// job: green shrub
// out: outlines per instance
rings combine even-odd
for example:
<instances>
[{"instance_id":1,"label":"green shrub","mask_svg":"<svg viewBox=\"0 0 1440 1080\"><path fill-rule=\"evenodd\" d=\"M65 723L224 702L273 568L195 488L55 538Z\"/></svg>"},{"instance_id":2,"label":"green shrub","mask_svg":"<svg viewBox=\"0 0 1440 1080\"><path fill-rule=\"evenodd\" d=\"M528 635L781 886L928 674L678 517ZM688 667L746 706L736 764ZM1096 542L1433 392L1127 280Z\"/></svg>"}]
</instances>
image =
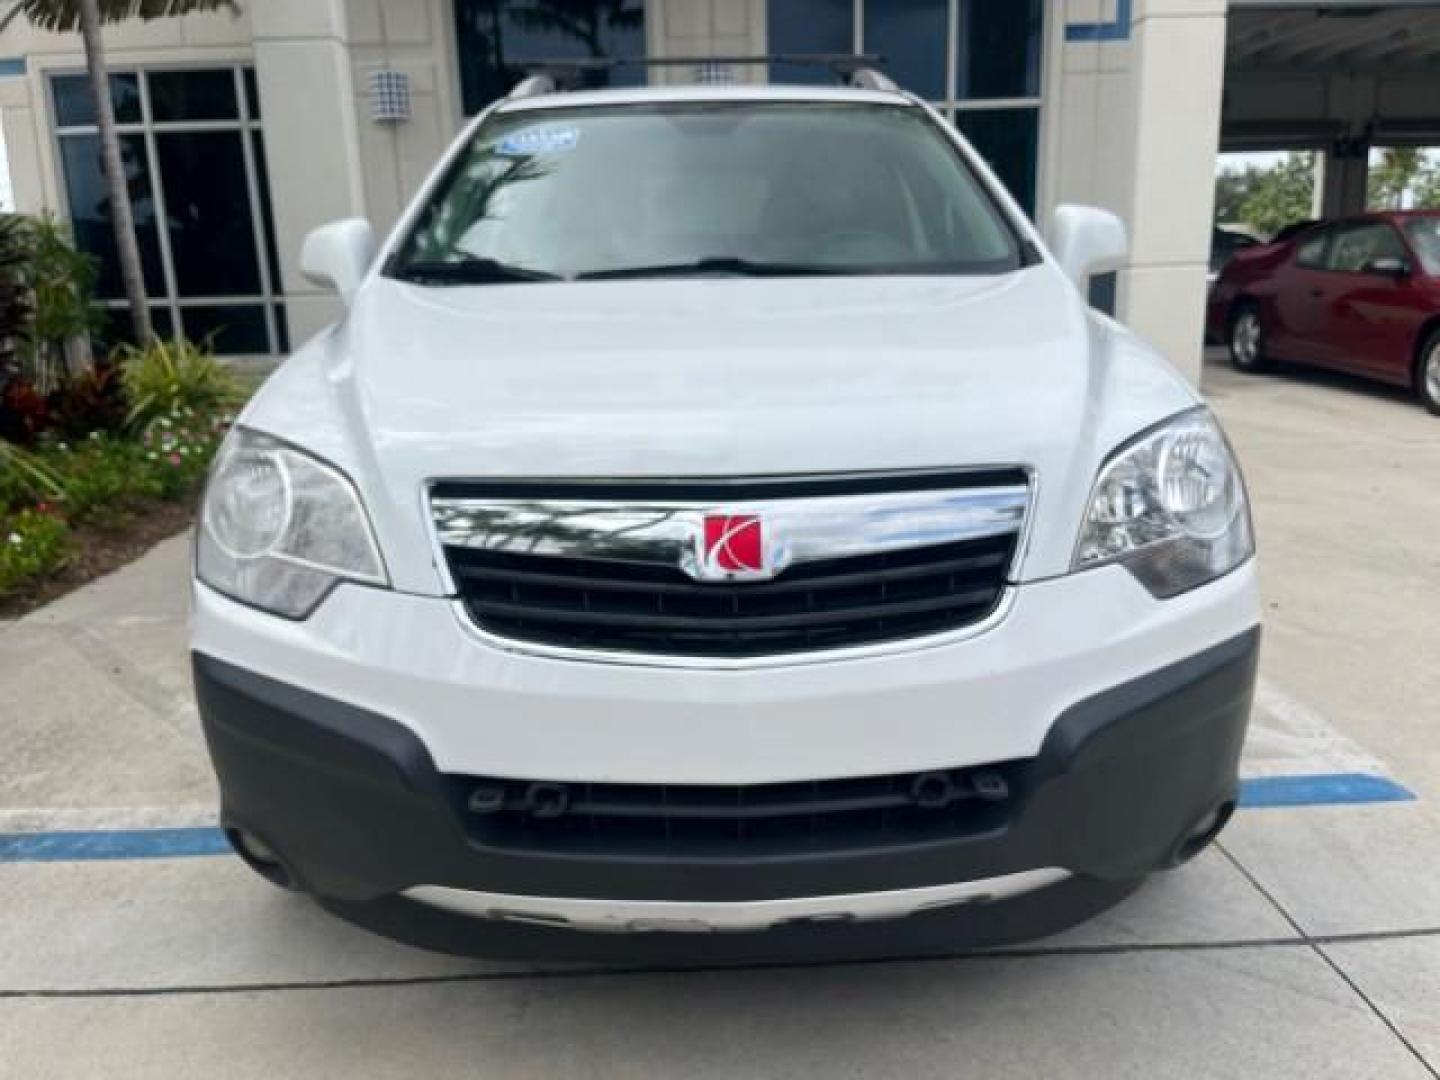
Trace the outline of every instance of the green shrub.
<instances>
[{"instance_id":1,"label":"green shrub","mask_svg":"<svg viewBox=\"0 0 1440 1080\"><path fill-rule=\"evenodd\" d=\"M68 529L64 520L55 513L37 509L25 509L6 517L0 515L0 596L8 595L24 584L52 573L64 563L68 554Z\"/></svg>"},{"instance_id":2,"label":"green shrub","mask_svg":"<svg viewBox=\"0 0 1440 1080\"><path fill-rule=\"evenodd\" d=\"M63 490L61 477L42 456L23 449L0 438L0 515L7 509L59 497Z\"/></svg>"},{"instance_id":3,"label":"green shrub","mask_svg":"<svg viewBox=\"0 0 1440 1080\"><path fill-rule=\"evenodd\" d=\"M80 524L102 523L123 516L152 499L175 500L186 498L198 488L229 425L229 415L210 417L192 410L185 409L156 418L137 438L116 437L97 432L75 443L57 442L49 445L44 456L64 490L58 501L69 519Z\"/></svg>"},{"instance_id":4,"label":"green shrub","mask_svg":"<svg viewBox=\"0 0 1440 1080\"><path fill-rule=\"evenodd\" d=\"M34 333L37 346L48 342L56 345L71 337L84 335L104 326L105 312L93 302L99 271L99 262L94 256L76 249L65 226L49 213L28 220L31 240L30 263L26 276L34 297Z\"/></svg>"},{"instance_id":5,"label":"green shrub","mask_svg":"<svg viewBox=\"0 0 1440 1080\"><path fill-rule=\"evenodd\" d=\"M144 500L163 497L164 485L146 458L143 448L134 441L98 436L72 445L62 442L53 445L45 456L59 477L64 492L59 501L67 517L77 523L92 523L122 516Z\"/></svg>"},{"instance_id":6,"label":"green shrub","mask_svg":"<svg viewBox=\"0 0 1440 1080\"><path fill-rule=\"evenodd\" d=\"M125 392L130 404L129 424L142 431L162 417L178 414L187 408L195 413L214 413L237 404L243 399L243 391L235 377L218 362L209 348L181 339L170 341L157 340L142 348L126 346L117 351Z\"/></svg>"}]
</instances>

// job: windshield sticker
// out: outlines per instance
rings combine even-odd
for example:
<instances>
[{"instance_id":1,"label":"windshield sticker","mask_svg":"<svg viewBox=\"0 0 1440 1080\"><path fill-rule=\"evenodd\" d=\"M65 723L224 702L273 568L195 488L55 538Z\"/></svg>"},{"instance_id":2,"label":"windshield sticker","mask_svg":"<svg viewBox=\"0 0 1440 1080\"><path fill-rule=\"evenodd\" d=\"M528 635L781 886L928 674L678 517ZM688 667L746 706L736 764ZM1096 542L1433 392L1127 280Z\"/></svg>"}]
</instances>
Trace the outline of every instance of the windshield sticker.
<instances>
[{"instance_id":1,"label":"windshield sticker","mask_svg":"<svg viewBox=\"0 0 1440 1080\"><path fill-rule=\"evenodd\" d=\"M499 154L509 156L525 156L564 153L573 150L578 143L579 131L573 126L543 125L523 129L507 135L499 142L496 149Z\"/></svg>"}]
</instances>

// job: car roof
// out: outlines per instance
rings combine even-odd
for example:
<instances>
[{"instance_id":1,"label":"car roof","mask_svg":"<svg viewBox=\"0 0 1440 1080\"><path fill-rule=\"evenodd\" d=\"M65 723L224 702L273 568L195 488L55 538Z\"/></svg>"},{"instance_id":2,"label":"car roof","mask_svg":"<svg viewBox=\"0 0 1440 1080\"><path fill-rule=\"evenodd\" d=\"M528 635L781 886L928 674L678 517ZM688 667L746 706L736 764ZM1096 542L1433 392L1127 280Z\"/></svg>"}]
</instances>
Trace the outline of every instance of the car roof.
<instances>
[{"instance_id":1,"label":"car roof","mask_svg":"<svg viewBox=\"0 0 1440 1080\"><path fill-rule=\"evenodd\" d=\"M1330 227L1369 221L1392 221L1397 222L1409 219L1440 216L1440 210L1429 209L1427 210L1373 210L1337 218L1320 220L1314 223L1312 227Z\"/></svg>"},{"instance_id":2,"label":"car roof","mask_svg":"<svg viewBox=\"0 0 1440 1080\"><path fill-rule=\"evenodd\" d=\"M915 102L905 93L838 86L771 85L677 85L619 88L558 93L503 100L497 107L497 112L508 113L524 111L580 107L668 103L779 102L820 102L911 106Z\"/></svg>"}]
</instances>

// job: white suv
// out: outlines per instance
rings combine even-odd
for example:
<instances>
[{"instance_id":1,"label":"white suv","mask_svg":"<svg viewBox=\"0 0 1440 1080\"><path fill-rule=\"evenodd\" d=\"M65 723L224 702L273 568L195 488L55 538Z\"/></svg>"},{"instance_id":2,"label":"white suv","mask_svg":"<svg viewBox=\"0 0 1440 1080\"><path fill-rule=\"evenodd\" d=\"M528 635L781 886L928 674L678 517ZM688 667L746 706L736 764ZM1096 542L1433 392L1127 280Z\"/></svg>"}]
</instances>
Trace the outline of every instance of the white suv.
<instances>
[{"instance_id":1,"label":"white suv","mask_svg":"<svg viewBox=\"0 0 1440 1080\"><path fill-rule=\"evenodd\" d=\"M633 955L646 948L705 959L952 947L1048 933L1117 901L1149 872L1187 859L1217 834L1231 812L1260 639L1252 534L1243 483L1223 435L1191 387L1142 342L1086 306L1074 281L1123 253L1123 228L1104 212L1063 207L1045 244L972 149L925 104L872 78L859 88L709 87L511 94L468 127L378 252L364 222L339 222L312 235L302 256L306 273L339 289L349 313L285 363L243 413L212 474L197 539L192 643L197 692L232 842L256 870L375 930L429 946L499 955Z\"/></svg>"}]
</instances>

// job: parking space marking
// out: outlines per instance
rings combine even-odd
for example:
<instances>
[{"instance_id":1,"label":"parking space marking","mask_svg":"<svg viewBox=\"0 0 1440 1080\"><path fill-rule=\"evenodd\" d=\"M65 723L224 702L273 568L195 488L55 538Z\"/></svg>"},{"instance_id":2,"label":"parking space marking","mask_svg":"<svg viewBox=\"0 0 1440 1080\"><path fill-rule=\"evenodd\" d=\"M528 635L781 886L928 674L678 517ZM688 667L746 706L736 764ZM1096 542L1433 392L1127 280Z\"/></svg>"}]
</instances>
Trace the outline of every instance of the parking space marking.
<instances>
[{"instance_id":1,"label":"parking space marking","mask_svg":"<svg viewBox=\"0 0 1440 1080\"><path fill-rule=\"evenodd\" d=\"M1336 773L1332 774L1275 776L1243 779L1240 786L1239 806L1245 808L1292 807L1414 801L1416 796L1407 789L1385 777L1361 773Z\"/></svg>"},{"instance_id":2,"label":"parking space marking","mask_svg":"<svg viewBox=\"0 0 1440 1080\"><path fill-rule=\"evenodd\" d=\"M156 828L136 830L96 830L0 834L0 862L38 862L123 860L209 856L224 854L231 850L223 832L216 827L198 828Z\"/></svg>"}]
</instances>

